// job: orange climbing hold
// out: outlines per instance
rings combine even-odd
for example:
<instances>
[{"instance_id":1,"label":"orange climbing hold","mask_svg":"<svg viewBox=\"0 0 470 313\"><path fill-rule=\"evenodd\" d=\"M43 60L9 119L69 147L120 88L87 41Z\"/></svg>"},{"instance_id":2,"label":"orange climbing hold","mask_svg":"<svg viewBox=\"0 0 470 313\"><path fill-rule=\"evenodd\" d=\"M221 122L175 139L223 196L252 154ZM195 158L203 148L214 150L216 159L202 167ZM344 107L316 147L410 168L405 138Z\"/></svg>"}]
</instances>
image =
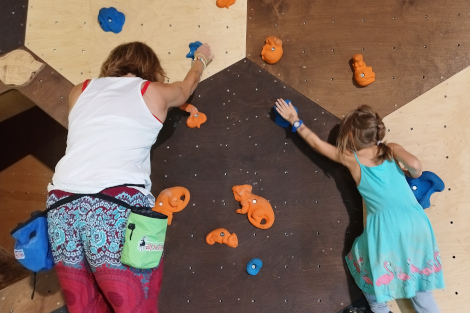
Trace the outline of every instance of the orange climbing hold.
<instances>
[{"instance_id":1,"label":"orange climbing hold","mask_svg":"<svg viewBox=\"0 0 470 313\"><path fill-rule=\"evenodd\" d=\"M352 58L352 64L354 71L354 77L357 84L364 87L370 84L375 81L375 74L372 70L372 67L367 67L364 61L363 60L363 56L360 54L355 54Z\"/></svg>"},{"instance_id":2,"label":"orange climbing hold","mask_svg":"<svg viewBox=\"0 0 470 313\"><path fill-rule=\"evenodd\" d=\"M182 110L191 113L186 122L186 125L190 128L196 128L194 127L200 128L200 125L206 122L207 118L205 114L201 112L199 112L197 108L191 104L187 103L180 106L181 111Z\"/></svg>"},{"instance_id":3,"label":"orange climbing hold","mask_svg":"<svg viewBox=\"0 0 470 313\"><path fill-rule=\"evenodd\" d=\"M266 62L270 64L274 64L278 62L282 56L283 55L282 40L274 36L271 36L267 37L261 53L262 59Z\"/></svg>"},{"instance_id":4,"label":"orange climbing hold","mask_svg":"<svg viewBox=\"0 0 470 313\"><path fill-rule=\"evenodd\" d=\"M206 237L206 242L211 245L212 245L216 242L221 244L225 244L235 249L238 245L238 239L236 233L230 234L226 229L222 228L218 228L210 232Z\"/></svg>"},{"instance_id":5,"label":"orange climbing hold","mask_svg":"<svg viewBox=\"0 0 470 313\"><path fill-rule=\"evenodd\" d=\"M216 5L220 8L227 8L227 9L237 1L235 0L217 0L216 3Z\"/></svg>"},{"instance_id":6,"label":"orange climbing hold","mask_svg":"<svg viewBox=\"0 0 470 313\"><path fill-rule=\"evenodd\" d=\"M273 225L275 217L272 207L269 202L265 199L259 196L252 194L252 185L241 185L233 186L232 190L235 198L235 200L239 201L242 207L241 209L237 209L236 212L240 214L246 214L250 222L256 227L262 229L268 229Z\"/></svg>"},{"instance_id":7,"label":"orange climbing hold","mask_svg":"<svg viewBox=\"0 0 470 313\"><path fill-rule=\"evenodd\" d=\"M172 223L173 214L180 211L184 209L188 203L190 198L189 190L183 187L177 186L165 189L158 195L155 206L152 210L159 212L168 216L168 225Z\"/></svg>"}]
</instances>

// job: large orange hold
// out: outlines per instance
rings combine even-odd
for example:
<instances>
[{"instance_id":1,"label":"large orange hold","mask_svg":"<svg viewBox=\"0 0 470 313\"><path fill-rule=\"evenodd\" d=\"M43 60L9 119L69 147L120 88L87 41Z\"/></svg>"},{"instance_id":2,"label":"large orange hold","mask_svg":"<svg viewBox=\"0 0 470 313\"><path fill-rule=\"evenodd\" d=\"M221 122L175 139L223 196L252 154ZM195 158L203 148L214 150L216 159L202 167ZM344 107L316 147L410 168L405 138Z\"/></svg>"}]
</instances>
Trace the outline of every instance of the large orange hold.
<instances>
[{"instance_id":1,"label":"large orange hold","mask_svg":"<svg viewBox=\"0 0 470 313\"><path fill-rule=\"evenodd\" d=\"M173 217L173 213L179 212L185 208L188 203L190 199L190 195L189 190L183 187L178 186L165 189L159 194L156 200L155 206L152 210L159 212L168 216L168 225L170 225Z\"/></svg>"},{"instance_id":2,"label":"large orange hold","mask_svg":"<svg viewBox=\"0 0 470 313\"><path fill-rule=\"evenodd\" d=\"M217 0L216 3L216 5L220 8L227 8L227 9L237 1L235 0Z\"/></svg>"},{"instance_id":3,"label":"large orange hold","mask_svg":"<svg viewBox=\"0 0 470 313\"><path fill-rule=\"evenodd\" d=\"M270 64L274 64L278 62L282 56L283 55L282 40L274 36L271 36L267 37L261 53L261 56L264 61Z\"/></svg>"},{"instance_id":4,"label":"large orange hold","mask_svg":"<svg viewBox=\"0 0 470 313\"><path fill-rule=\"evenodd\" d=\"M251 193L252 189L252 185L236 185L238 186L233 186L232 190L235 198L235 200L239 201L242 207L241 209L237 209L236 212L240 214L246 214L250 222L256 227L262 229L268 229L273 225L275 217L272 207L269 202L265 199L259 196L255 195Z\"/></svg>"},{"instance_id":5,"label":"large orange hold","mask_svg":"<svg viewBox=\"0 0 470 313\"><path fill-rule=\"evenodd\" d=\"M195 127L199 128L201 127L199 126L207 121L207 117L204 113L200 112L199 112L197 108L191 104L187 103L186 103L182 105L181 104L180 109L190 113L190 115L186 121L186 125L190 128L195 128Z\"/></svg>"},{"instance_id":6,"label":"large orange hold","mask_svg":"<svg viewBox=\"0 0 470 313\"><path fill-rule=\"evenodd\" d=\"M221 244L225 244L233 248L237 247L238 245L238 239L236 233L230 234L226 229L222 228L218 228L210 232L206 237L206 242L211 245L212 245L216 242Z\"/></svg>"},{"instance_id":7,"label":"large orange hold","mask_svg":"<svg viewBox=\"0 0 470 313\"><path fill-rule=\"evenodd\" d=\"M363 60L363 56L360 54L355 54L352 58L352 64L354 71L354 77L356 82L359 86L363 86L363 87L368 85L375 81L375 74L372 70L372 67L367 67L364 61Z\"/></svg>"}]
</instances>

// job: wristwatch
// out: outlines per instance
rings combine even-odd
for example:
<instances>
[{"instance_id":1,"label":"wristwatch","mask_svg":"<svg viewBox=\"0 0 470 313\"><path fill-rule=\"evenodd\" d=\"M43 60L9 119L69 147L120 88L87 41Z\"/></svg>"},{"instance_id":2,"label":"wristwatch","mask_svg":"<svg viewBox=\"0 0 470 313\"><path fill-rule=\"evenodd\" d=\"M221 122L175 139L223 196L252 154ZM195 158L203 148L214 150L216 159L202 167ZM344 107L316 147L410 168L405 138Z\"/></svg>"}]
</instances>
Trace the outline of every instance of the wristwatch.
<instances>
[{"instance_id":1,"label":"wristwatch","mask_svg":"<svg viewBox=\"0 0 470 313\"><path fill-rule=\"evenodd\" d=\"M297 121L293 123L292 128L292 132L296 132L299 127L303 124L303 121L301 120L297 120Z\"/></svg>"}]
</instances>

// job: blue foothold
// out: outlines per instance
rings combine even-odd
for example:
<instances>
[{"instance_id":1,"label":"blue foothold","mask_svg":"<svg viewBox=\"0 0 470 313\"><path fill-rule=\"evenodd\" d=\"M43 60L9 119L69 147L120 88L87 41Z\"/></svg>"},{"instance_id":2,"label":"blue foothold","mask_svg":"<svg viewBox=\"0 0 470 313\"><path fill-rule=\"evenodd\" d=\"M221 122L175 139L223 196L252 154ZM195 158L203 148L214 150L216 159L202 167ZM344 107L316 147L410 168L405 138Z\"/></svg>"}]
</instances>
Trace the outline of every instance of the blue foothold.
<instances>
[{"instance_id":1,"label":"blue foothold","mask_svg":"<svg viewBox=\"0 0 470 313\"><path fill-rule=\"evenodd\" d=\"M202 43L198 41L194 42L189 44L190 51L186 56L186 58L189 58L194 59L194 54L197 49L202 45Z\"/></svg>"},{"instance_id":2,"label":"blue foothold","mask_svg":"<svg viewBox=\"0 0 470 313\"><path fill-rule=\"evenodd\" d=\"M103 8L99 10L98 20L101 27L105 32L110 32L117 33L121 32L125 21L125 15L117 10L115 7L111 7L109 8Z\"/></svg>"},{"instance_id":3,"label":"blue foothold","mask_svg":"<svg viewBox=\"0 0 470 313\"><path fill-rule=\"evenodd\" d=\"M423 171L421 176L417 178L405 177L413 193L421 206L425 209L431 206L430 199L431 195L435 192L439 192L443 191L445 187L444 183L435 173L428 171Z\"/></svg>"},{"instance_id":4,"label":"blue foothold","mask_svg":"<svg viewBox=\"0 0 470 313\"><path fill-rule=\"evenodd\" d=\"M261 260L257 258L252 258L247 264L246 269L247 273L251 275L255 275L258 274L258 273L261 268L263 264Z\"/></svg>"},{"instance_id":5,"label":"blue foothold","mask_svg":"<svg viewBox=\"0 0 470 313\"><path fill-rule=\"evenodd\" d=\"M280 116L276 109L276 107L274 107L273 110L274 110L275 118L275 123L279 126L285 128L291 125L290 124L287 120L286 120ZM285 100L284 100L287 104L291 104L291 101L287 99ZM295 106L294 108L298 114L298 110Z\"/></svg>"}]
</instances>

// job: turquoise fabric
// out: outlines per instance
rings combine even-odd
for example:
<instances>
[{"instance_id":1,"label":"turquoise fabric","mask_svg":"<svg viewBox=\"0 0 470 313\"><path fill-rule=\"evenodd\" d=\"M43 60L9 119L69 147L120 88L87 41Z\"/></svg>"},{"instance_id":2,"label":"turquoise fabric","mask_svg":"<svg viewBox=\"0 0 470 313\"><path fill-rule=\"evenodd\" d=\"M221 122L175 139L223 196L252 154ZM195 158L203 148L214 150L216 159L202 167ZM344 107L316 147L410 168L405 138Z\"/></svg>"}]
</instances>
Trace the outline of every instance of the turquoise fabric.
<instances>
[{"instance_id":1,"label":"turquoise fabric","mask_svg":"<svg viewBox=\"0 0 470 313\"><path fill-rule=\"evenodd\" d=\"M423 209L416 199L406 180L403 172L395 161L385 161L378 166L370 167L361 164L355 154L361 170L361 180L357 188L364 200L367 212L367 223L362 234L355 239L351 250L345 258L350 271L360 289L366 293L375 295L378 302L385 302L394 299L415 297L416 292L444 288L444 281L439 252L431 224Z\"/></svg>"}]
</instances>

